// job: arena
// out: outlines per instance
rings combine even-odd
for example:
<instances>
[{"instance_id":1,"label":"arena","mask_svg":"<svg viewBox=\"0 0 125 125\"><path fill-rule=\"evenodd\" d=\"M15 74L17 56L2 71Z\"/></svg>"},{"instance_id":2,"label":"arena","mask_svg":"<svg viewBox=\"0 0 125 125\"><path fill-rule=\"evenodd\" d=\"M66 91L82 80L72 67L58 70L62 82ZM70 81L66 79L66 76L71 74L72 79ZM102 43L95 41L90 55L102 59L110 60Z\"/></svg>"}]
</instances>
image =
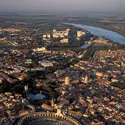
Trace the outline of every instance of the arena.
<instances>
[{"instance_id":1,"label":"arena","mask_svg":"<svg viewBox=\"0 0 125 125\"><path fill-rule=\"evenodd\" d=\"M43 112L37 112L39 113L35 113L24 116L20 119L16 125L83 125L75 119L71 117L65 115L61 115L56 113L48 112L47 113Z\"/></svg>"}]
</instances>

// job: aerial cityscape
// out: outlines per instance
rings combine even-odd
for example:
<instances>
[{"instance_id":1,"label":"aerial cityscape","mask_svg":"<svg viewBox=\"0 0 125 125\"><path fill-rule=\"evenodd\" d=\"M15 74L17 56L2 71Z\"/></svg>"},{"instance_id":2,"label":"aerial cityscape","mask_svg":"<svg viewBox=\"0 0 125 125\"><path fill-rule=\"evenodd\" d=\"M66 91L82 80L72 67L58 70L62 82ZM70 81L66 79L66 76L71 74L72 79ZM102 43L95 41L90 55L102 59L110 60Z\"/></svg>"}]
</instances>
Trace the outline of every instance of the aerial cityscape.
<instances>
[{"instance_id":1,"label":"aerial cityscape","mask_svg":"<svg viewBox=\"0 0 125 125\"><path fill-rule=\"evenodd\" d=\"M74 1L58 0L53 0L53 2L49 0L26 0L22 1L14 0L9 1L5 0L6 1L0 1L0 125L125 125L125 14L125 0L119 0L93 0L83 1L81 0Z\"/></svg>"}]
</instances>

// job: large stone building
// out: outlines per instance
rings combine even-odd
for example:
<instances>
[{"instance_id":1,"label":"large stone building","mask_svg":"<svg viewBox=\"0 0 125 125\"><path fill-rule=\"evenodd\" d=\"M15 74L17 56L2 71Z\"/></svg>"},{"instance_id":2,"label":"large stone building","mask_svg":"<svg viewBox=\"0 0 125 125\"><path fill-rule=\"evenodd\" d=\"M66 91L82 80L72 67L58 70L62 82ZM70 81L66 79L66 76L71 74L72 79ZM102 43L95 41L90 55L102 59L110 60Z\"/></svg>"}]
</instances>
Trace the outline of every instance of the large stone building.
<instances>
[{"instance_id":1,"label":"large stone building","mask_svg":"<svg viewBox=\"0 0 125 125\"><path fill-rule=\"evenodd\" d=\"M58 108L57 113L51 112L45 112L47 113L43 112L33 113L22 117L22 118L17 121L14 125L82 125L81 123L74 118L65 114L64 115L60 109L59 110Z\"/></svg>"},{"instance_id":2,"label":"large stone building","mask_svg":"<svg viewBox=\"0 0 125 125\"><path fill-rule=\"evenodd\" d=\"M43 40L47 40L51 38L51 35L48 33L47 33L43 35Z\"/></svg>"},{"instance_id":3,"label":"large stone building","mask_svg":"<svg viewBox=\"0 0 125 125\"><path fill-rule=\"evenodd\" d=\"M83 35L86 35L86 32L84 31L77 31L77 37L78 41Z\"/></svg>"},{"instance_id":4,"label":"large stone building","mask_svg":"<svg viewBox=\"0 0 125 125\"><path fill-rule=\"evenodd\" d=\"M61 41L60 39L60 43L69 43L69 42L68 38L63 38Z\"/></svg>"},{"instance_id":5,"label":"large stone building","mask_svg":"<svg viewBox=\"0 0 125 125\"><path fill-rule=\"evenodd\" d=\"M53 29L53 38L59 38L60 37L61 38L68 37L70 29L62 30L63 31L58 31L55 29Z\"/></svg>"}]
</instances>

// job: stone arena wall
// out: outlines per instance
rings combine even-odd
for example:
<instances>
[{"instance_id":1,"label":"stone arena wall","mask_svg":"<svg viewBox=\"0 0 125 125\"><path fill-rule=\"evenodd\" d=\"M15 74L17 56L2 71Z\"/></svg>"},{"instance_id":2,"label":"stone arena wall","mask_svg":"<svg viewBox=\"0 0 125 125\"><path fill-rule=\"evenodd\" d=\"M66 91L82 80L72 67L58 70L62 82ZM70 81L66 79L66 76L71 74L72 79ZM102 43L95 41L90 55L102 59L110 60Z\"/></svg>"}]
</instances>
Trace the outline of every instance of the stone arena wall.
<instances>
[{"instance_id":1,"label":"stone arena wall","mask_svg":"<svg viewBox=\"0 0 125 125\"><path fill-rule=\"evenodd\" d=\"M69 122L74 125L81 125L81 123L80 123L76 120L73 118L69 116L63 115L59 115L55 113L48 113L38 112L40 113L36 113L30 114L29 115L22 117L24 118L21 118L17 125L23 125L23 123L24 121L29 119L29 120L34 118L37 117L50 118L51 118L51 117L56 119L59 118L63 120L65 120Z\"/></svg>"}]
</instances>

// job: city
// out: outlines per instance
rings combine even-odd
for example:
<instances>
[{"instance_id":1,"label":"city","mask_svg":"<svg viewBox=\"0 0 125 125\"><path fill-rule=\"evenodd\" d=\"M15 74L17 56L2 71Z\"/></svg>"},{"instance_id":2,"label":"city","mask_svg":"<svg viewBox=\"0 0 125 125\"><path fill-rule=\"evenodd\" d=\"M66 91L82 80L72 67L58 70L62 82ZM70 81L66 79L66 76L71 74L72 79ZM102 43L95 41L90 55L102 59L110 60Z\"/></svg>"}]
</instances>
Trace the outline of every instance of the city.
<instances>
[{"instance_id":1,"label":"city","mask_svg":"<svg viewBox=\"0 0 125 125\"><path fill-rule=\"evenodd\" d=\"M116 18L117 17L91 17L71 15L41 14L21 14L17 15L6 13L0 13L0 125L125 125L125 42L125 37L124 30L125 18L124 16Z\"/></svg>"}]
</instances>

